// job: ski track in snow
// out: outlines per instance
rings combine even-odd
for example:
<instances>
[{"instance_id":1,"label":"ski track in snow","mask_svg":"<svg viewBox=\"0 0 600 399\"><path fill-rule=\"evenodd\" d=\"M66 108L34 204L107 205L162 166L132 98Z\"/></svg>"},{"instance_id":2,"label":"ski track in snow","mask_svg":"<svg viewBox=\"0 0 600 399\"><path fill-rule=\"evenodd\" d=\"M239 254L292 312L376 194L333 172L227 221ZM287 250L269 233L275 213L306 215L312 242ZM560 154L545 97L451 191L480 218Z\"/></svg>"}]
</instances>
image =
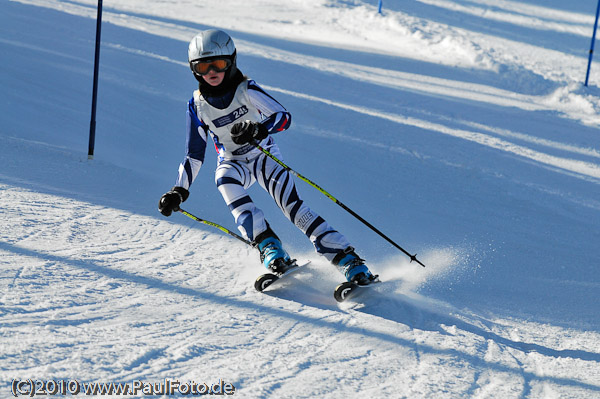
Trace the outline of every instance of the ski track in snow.
<instances>
[{"instance_id":1,"label":"ski track in snow","mask_svg":"<svg viewBox=\"0 0 600 399\"><path fill-rule=\"evenodd\" d=\"M448 128L443 125L395 114L390 114L368 108L347 104L267 85L262 85L266 89L311 101L325 104L367 115L373 116L404 125L418 127L426 130L449 135L527 158L547 165L593 178L592 182L600 178L600 166L594 163L553 156L479 132ZM584 148L537 138L526 135L493 128L469 122L464 123L480 130L486 130L497 135L512 137L578 154L600 157L600 153L596 149ZM450 83L437 84L428 91L426 82L412 77L402 79L407 81L414 81L415 85L398 85L404 89L447 94L451 92L453 97L459 95L457 86L451 88ZM479 97L483 90L477 85L466 85L473 86L464 97L472 100L489 102L495 105L518 106L516 102L503 102L502 97L508 97L512 95L500 95L491 90L485 99ZM188 67L186 63L170 59L166 57L109 43L110 47L121 50L150 57ZM376 75L378 80L371 83L393 86L396 81L392 75L388 72L381 70ZM323 63L334 63L323 59L318 62L311 60L293 62L298 65L318 65L323 71ZM548 108L538 106L530 100L520 107L526 110L539 110ZM343 76L348 69L347 65L333 68L329 71ZM278 53L274 48L267 51L263 55ZM386 146L370 140L369 145ZM290 62L290 56L284 56L285 62ZM440 86L448 86L448 91L439 88ZM360 69L353 78L358 80ZM352 136L345 139L353 140ZM252 52L249 47L248 52Z\"/></svg>"},{"instance_id":2,"label":"ski track in snow","mask_svg":"<svg viewBox=\"0 0 600 399\"><path fill-rule=\"evenodd\" d=\"M84 163L68 148L12 136L17 133L0 131L0 154L9 161L0 173L0 364L0 396L8 396L13 378L77 379L83 382L158 382L166 378L212 383L222 379L237 387L235 398L361 397L458 398L600 398L600 333L580 325L567 326L538 319L499 316L475 303L467 308L420 294L425 284L451 284L451 278L473 268L478 254L453 246L429 248L418 255L429 266L423 270L399 255L371 265L385 281L355 302L336 304L331 293L341 277L332 267L308 252L295 255L313 261L278 288L260 295L252 289L252 280L263 271L252 248L177 217L166 220L134 212L109 192L101 191L107 179L128 188L144 178L136 172L100 162ZM394 54L421 60L445 61L448 65L492 72L508 69L507 77L523 75L533 79L531 94L510 90L510 84L477 83L444 77L374 67L285 50L253 40L236 40L240 53L380 87L497 108L544 114L588 127L600 125L598 97L584 92L571 75L581 59L561 52L419 19L394 10L386 11L387 27L381 31L371 29L380 17L372 17L373 6L350 0L347 8L327 1L277 3L266 0L257 3L256 12L274 7L288 7L289 20L272 17L284 37L305 24L306 42L320 42L321 30L311 34L308 13L330 12L332 27L349 26L348 22L364 21L343 34L333 34L328 45L354 48L346 37L356 31L365 42L354 47L364 50L380 35L400 32L408 42ZM458 117L432 114L411 115L265 84L266 89L310 104L352 112L358 119L368 117L426 131L432 141L444 136L514 156L595 189L600 182L599 148L560 137L547 138L516 128L508 129ZM418 0L424 4L519 26L585 36L591 16L517 2ZM197 29L133 14L143 2L131 0L112 6L103 16L107 23L187 42ZM502 177L510 188L525 186L564 205L563 201L597 212L600 205L592 189L584 193L517 175ZM305 127L303 133L419 158L427 158L408 147L390 146L385 139ZM45 7L76 16L95 18L94 1L20 0L16 3ZM186 63L164 55L108 41L106 48L188 68ZM202 9L203 3L181 0L173 4L158 2L147 12L166 17L184 17L161 7ZM540 283L598 290L598 281L560 280L550 274ZM42 162L50 181L14 172L29 163ZM65 54L12 38L0 38L0 43L42 53ZM124 77L105 77L130 89L138 86ZM215 16L214 22L231 27L235 18ZM503 173L481 163L485 178ZM70 186L85 179L93 183L83 187ZM446 166L456 166L451 159L440 159ZM257 32L266 21L257 18ZM146 86L147 94L162 91ZM526 54L536 53L532 62Z\"/></svg>"},{"instance_id":3,"label":"ski track in snow","mask_svg":"<svg viewBox=\"0 0 600 399\"><path fill-rule=\"evenodd\" d=\"M0 247L4 277L2 291L3 381L22 375L40 378L79 378L89 381L159 380L165 378L217 381L220 377L240 388L238 394L244 397L301 397L315 391L323 395L395 395L399 386L407 397L446 397L449 391L466 393L471 397L488 397L493 393L515 397L524 392L552 392L572 398L598 391L595 366L600 360L599 334L512 320L487 319L423 297L410 290L420 283L398 278L403 272L379 265L386 281L360 302L336 306L330 293L336 281L327 266L317 260L278 289L264 295L254 292L239 267L246 267L258 275L261 267L247 260L249 249L240 244L222 245L228 239L148 217L2 184L0 194L3 210ZM226 252L218 258L209 255L216 246ZM449 263L453 262L451 254L438 254ZM232 267L221 267L225 257ZM22 220L18 227L12 226L12 220ZM431 253L423 259L432 262ZM366 376L370 387L363 387Z\"/></svg>"},{"instance_id":4,"label":"ski track in snow","mask_svg":"<svg viewBox=\"0 0 600 399\"><path fill-rule=\"evenodd\" d=\"M528 111L560 111L567 117L578 119L586 123L598 124L597 114L600 107L588 113L580 113L585 107L572 107L571 102L585 102L584 98L575 93L569 93L562 88L546 96L525 95L478 84L443 79L358 65L298 54L238 39L237 46L241 52L287 63L312 68L357 80L367 81L374 84L406 90L461 98L494 106L516 107ZM451 128L437 123L388 113L270 86L262 85L267 89L377 117L398 123L460 138L536 161L553 167L580 174L597 182L600 177L600 166L594 163L549 155L478 131ZM167 23L155 21L150 19L106 12L103 18L107 22L152 32L159 35L185 41L194 34L194 30ZM94 17L93 9L49 0L18 0L28 3L63 9L68 12L87 17ZM146 56L188 67L185 62L172 60L168 57L122 46L117 44L107 43L113 48ZM599 157L599 150L559 144L559 148L578 153L584 153ZM504 132L479 125L471 124L481 130L507 136ZM561 91L573 98L569 102L555 101ZM512 137L528 140L528 135L513 133ZM549 54L543 58L556 59L557 54ZM538 143L543 140L531 138Z\"/></svg>"}]
</instances>

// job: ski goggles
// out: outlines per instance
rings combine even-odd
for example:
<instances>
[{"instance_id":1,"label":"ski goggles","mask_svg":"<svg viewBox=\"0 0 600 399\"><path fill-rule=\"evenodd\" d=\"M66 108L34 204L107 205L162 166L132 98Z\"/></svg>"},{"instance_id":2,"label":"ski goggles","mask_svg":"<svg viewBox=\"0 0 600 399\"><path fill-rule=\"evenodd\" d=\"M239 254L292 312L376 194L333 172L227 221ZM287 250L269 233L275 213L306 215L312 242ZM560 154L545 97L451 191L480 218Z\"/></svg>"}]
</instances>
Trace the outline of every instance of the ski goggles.
<instances>
[{"instance_id":1,"label":"ski goggles","mask_svg":"<svg viewBox=\"0 0 600 399\"><path fill-rule=\"evenodd\" d=\"M208 74L211 69L217 72L223 72L227 70L231 65L231 60L224 58L219 58L208 61L204 60L200 60L192 61L191 64L192 70L199 75L204 75Z\"/></svg>"}]
</instances>

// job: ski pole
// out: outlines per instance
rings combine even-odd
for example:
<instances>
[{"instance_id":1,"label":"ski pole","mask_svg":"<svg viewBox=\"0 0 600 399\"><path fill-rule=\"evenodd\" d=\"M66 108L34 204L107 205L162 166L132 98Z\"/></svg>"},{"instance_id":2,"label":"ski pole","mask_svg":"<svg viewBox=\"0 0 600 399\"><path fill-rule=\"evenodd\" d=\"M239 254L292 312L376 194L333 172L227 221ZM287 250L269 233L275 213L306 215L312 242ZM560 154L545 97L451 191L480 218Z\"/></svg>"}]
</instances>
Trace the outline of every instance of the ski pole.
<instances>
[{"instance_id":1,"label":"ski pole","mask_svg":"<svg viewBox=\"0 0 600 399\"><path fill-rule=\"evenodd\" d=\"M267 150L261 146L260 146L258 142L251 143L267 156L276 162L290 173L299 178L318 190L327 197L345 210L368 227L405 254L413 261L415 261L423 267L425 267L425 265L417 259L416 254L412 255L393 241L383 233L359 215L336 198L315 183L294 170L280 160Z\"/></svg>"},{"instance_id":2,"label":"ski pole","mask_svg":"<svg viewBox=\"0 0 600 399\"><path fill-rule=\"evenodd\" d=\"M214 227L231 236L241 241L250 246L255 246L251 242L245 239L239 235L228 229L218 224L198 217L178 207L174 210L180 212L185 215L198 222Z\"/></svg>"}]
</instances>

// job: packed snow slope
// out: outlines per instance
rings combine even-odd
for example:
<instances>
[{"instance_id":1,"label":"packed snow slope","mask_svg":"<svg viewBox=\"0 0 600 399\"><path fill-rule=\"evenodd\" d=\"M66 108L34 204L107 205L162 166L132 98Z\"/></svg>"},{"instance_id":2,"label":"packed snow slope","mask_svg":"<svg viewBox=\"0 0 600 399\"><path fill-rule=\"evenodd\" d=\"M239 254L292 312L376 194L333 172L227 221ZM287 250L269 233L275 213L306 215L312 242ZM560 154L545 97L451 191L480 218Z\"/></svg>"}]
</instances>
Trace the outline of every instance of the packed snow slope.
<instances>
[{"instance_id":1,"label":"packed snow slope","mask_svg":"<svg viewBox=\"0 0 600 399\"><path fill-rule=\"evenodd\" d=\"M0 3L0 379L0 397L10 397L13 380L76 380L80 382L157 383L168 379L211 384L222 380L235 386L237 398L600 398L600 68L593 64L589 87L583 87L595 7L594 2L457 0L384 1L384 14L377 14L376 1L348 0L117 1L104 3L95 159L87 160L97 1L5 0ZM335 269L315 255L308 240L280 214L259 186L250 191L293 256L313 262L275 290L259 295L251 286L263 269L254 249L178 213L167 219L156 212L158 198L173 185L184 148L186 103L197 85L186 64L187 43L198 31L215 27L228 30L238 46L238 67L278 99L294 115L291 129L276 136L287 163L320 185L424 262L423 269L314 189L298 180L300 195L350 240L384 282L356 302L337 305L331 291L342 279ZM213 183L215 156L209 147L206 163L191 191L185 210L233 229L233 220Z\"/></svg>"}]
</instances>

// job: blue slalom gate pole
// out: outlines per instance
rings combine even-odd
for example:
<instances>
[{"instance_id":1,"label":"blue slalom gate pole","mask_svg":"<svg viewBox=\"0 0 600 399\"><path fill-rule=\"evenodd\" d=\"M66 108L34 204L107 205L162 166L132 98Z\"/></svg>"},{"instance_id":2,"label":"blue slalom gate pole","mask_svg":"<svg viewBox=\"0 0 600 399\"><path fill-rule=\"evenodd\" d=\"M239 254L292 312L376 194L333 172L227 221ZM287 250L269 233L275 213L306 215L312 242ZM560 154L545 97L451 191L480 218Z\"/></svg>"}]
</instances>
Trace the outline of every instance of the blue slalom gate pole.
<instances>
[{"instance_id":1,"label":"blue slalom gate pole","mask_svg":"<svg viewBox=\"0 0 600 399\"><path fill-rule=\"evenodd\" d=\"M379 0L378 9L379 14L383 13L382 12L382 0Z\"/></svg>"},{"instance_id":2,"label":"blue slalom gate pole","mask_svg":"<svg viewBox=\"0 0 600 399\"><path fill-rule=\"evenodd\" d=\"M591 45L589 55L588 65L586 74L585 85L587 88L588 84L588 83L591 65L593 54L595 41L598 22L598 20L600 12L600 0L599 0L596 12L595 21L592 38L591 41Z\"/></svg>"},{"instance_id":3,"label":"blue slalom gate pole","mask_svg":"<svg viewBox=\"0 0 600 399\"><path fill-rule=\"evenodd\" d=\"M92 105L90 127L88 153L88 159L93 159L95 140L96 117L97 97L98 82L99 60L100 53L101 31L102 2L102 0L98 0L96 35L94 69L93 82L93 88Z\"/></svg>"}]
</instances>

